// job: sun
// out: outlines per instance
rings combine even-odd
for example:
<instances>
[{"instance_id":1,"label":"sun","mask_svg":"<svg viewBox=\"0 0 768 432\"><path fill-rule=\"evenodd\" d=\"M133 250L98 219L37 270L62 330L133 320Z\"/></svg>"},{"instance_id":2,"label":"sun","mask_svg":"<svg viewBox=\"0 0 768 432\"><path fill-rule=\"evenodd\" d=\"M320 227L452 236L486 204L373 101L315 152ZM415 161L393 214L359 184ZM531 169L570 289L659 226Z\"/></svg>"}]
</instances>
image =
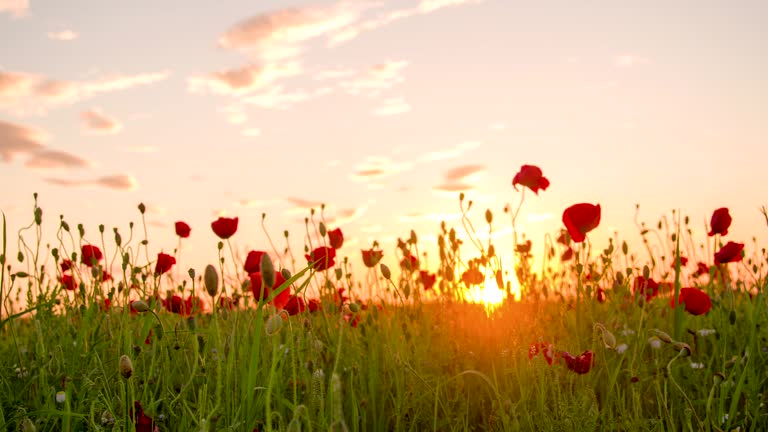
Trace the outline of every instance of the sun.
<instances>
[{"instance_id":1,"label":"sun","mask_svg":"<svg viewBox=\"0 0 768 432\"><path fill-rule=\"evenodd\" d=\"M507 291L499 287L494 276L490 275L481 285L475 285L465 290L463 296L466 302L484 305L486 312L490 314L492 312L501 305L508 296ZM512 294L519 299L519 287L516 280L513 275L512 284Z\"/></svg>"}]
</instances>

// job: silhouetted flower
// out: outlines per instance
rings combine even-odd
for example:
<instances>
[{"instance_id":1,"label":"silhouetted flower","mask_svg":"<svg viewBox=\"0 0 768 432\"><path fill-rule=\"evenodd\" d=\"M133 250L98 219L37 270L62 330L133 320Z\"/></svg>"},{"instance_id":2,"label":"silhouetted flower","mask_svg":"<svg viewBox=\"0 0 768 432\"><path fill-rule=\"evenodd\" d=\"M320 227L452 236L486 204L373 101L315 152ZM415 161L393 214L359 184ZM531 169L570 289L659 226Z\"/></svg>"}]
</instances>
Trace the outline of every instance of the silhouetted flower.
<instances>
[{"instance_id":1,"label":"silhouetted flower","mask_svg":"<svg viewBox=\"0 0 768 432\"><path fill-rule=\"evenodd\" d=\"M431 290L436 281L436 276L435 274L431 274L428 272L423 270L421 271L420 272L420 279L423 285L425 290Z\"/></svg>"},{"instance_id":2,"label":"silhouetted flower","mask_svg":"<svg viewBox=\"0 0 768 432\"><path fill-rule=\"evenodd\" d=\"M222 239L227 239L236 233L238 225L238 217L233 218L219 217L216 221L212 222L211 225L212 229L217 236Z\"/></svg>"},{"instance_id":3,"label":"silhouetted flower","mask_svg":"<svg viewBox=\"0 0 768 432\"><path fill-rule=\"evenodd\" d=\"M83 245L81 251L81 262L89 267L92 267L100 261L103 257L102 253L98 247L91 245Z\"/></svg>"},{"instance_id":4,"label":"silhouetted flower","mask_svg":"<svg viewBox=\"0 0 768 432\"><path fill-rule=\"evenodd\" d=\"M578 243L585 241L585 235L599 225L601 214L601 210L600 205L594 205L587 203L579 203L568 208L564 211L562 219L573 241Z\"/></svg>"},{"instance_id":5,"label":"silhouetted flower","mask_svg":"<svg viewBox=\"0 0 768 432\"><path fill-rule=\"evenodd\" d=\"M512 185L517 191L517 185L520 184L527 187L537 194L539 190L546 190L550 183L547 178L543 177L541 169L536 166L530 165L523 165L520 170L513 179Z\"/></svg>"},{"instance_id":6,"label":"silhouetted flower","mask_svg":"<svg viewBox=\"0 0 768 432\"><path fill-rule=\"evenodd\" d=\"M344 240L343 234L340 228L337 228L328 232L328 236L330 245L335 249L339 249L342 247Z\"/></svg>"},{"instance_id":7,"label":"silhouetted flower","mask_svg":"<svg viewBox=\"0 0 768 432\"><path fill-rule=\"evenodd\" d=\"M309 254L305 256L309 264L311 264L316 271L322 271L332 267L336 264L334 260L336 255L335 251L332 247L322 246L315 249Z\"/></svg>"},{"instance_id":8,"label":"silhouetted flower","mask_svg":"<svg viewBox=\"0 0 768 432\"><path fill-rule=\"evenodd\" d=\"M476 268L470 268L463 273L461 278L464 283L469 286L472 285L479 285L484 281L484 277L482 272Z\"/></svg>"},{"instance_id":9,"label":"silhouetted flower","mask_svg":"<svg viewBox=\"0 0 768 432\"><path fill-rule=\"evenodd\" d=\"M361 250L363 262L366 267L371 268L375 267L383 257L383 251L379 250L369 249L371 250Z\"/></svg>"},{"instance_id":10,"label":"silhouetted flower","mask_svg":"<svg viewBox=\"0 0 768 432\"><path fill-rule=\"evenodd\" d=\"M180 221L179 221L175 223L175 231L178 236L182 238L188 238L190 235L191 229L189 225L184 222Z\"/></svg>"},{"instance_id":11,"label":"silhouetted flower","mask_svg":"<svg viewBox=\"0 0 768 432\"><path fill-rule=\"evenodd\" d=\"M157 275L161 275L169 271L176 262L176 259L172 256L161 252L158 255L155 268L155 272Z\"/></svg>"},{"instance_id":12,"label":"silhouetted flower","mask_svg":"<svg viewBox=\"0 0 768 432\"><path fill-rule=\"evenodd\" d=\"M248 253L244 264L244 268L245 272L249 274L256 272L261 272L260 267L262 256L267 253L263 251L255 251L253 250Z\"/></svg>"},{"instance_id":13,"label":"silhouetted flower","mask_svg":"<svg viewBox=\"0 0 768 432\"><path fill-rule=\"evenodd\" d=\"M710 226L711 228L708 234L709 236L713 236L717 234L724 236L728 234L728 229L732 223L732 219L729 213L728 208L719 208L713 212L711 219Z\"/></svg>"},{"instance_id":14,"label":"silhouetted flower","mask_svg":"<svg viewBox=\"0 0 768 432\"><path fill-rule=\"evenodd\" d=\"M714 258L715 265L733 262L737 262L742 260L742 252L744 248L744 243L737 243L730 241L718 251L715 253Z\"/></svg>"}]
</instances>

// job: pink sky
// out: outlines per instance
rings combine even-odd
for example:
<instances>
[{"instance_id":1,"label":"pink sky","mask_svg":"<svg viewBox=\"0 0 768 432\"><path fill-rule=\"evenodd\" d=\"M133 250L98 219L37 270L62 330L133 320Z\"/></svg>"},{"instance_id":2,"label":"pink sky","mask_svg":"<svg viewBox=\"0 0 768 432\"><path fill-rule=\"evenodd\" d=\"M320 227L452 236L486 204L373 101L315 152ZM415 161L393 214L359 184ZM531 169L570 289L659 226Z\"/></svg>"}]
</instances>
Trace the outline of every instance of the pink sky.
<instances>
[{"instance_id":1,"label":"pink sky","mask_svg":"<svg viewBox=\"0 0 768 432\"><path fill-rule=\"evenodd\" d=\"M209 224L219 214L240 217L240 230L233 239L238 249L269 249L259 223L266 212L269 232L279 243L284 229L290 230L296 252L302 250L303 219L311 208L327 203L326 216L343 229L348 240L341 252L359 260L359 250L378 238L392 264L395 239L416 230L427 247L433 245L442 219L459 230L458 192L475 201L475 224L481 225L486 207L497 215L501 254L511 252L508 224L501 216L504 205L519 199L509 183L522 164L538 164L552 185L537 197L528 193L519 226L535 242L534 253L540 255L543 235L560 229L562 209L577 202L601 203L604 219L591 238L601 249L616 230L641 254L633 221L636 202L641 204L641 218L652 224L675 207L690 215L702 242L705 223L715 208L730 207L734 222L728 239L747 243L756 235L763 245L767 228L758 207L765 205L768 72L765 2L741 2L739 7L716 1L593 2L476 0L318 1L246 1L175 3L148 1L121 2L0 0L0 198L0 209L7 215L13 252L16 231L32 220L32 193L38 191L45 216L44 242L53 244L59 213L73 226L83 222L89 241L96 241L97 226L118 227L126 236L128 221L139 221L136 204L146 203L151 252L170 251L177 245L172 223L182 219L192 226L192 237L185 242L183 267L201 268L216 259L216 241ZM437 265L433 248L429 265Z\"/></svg>"}]
</instances>

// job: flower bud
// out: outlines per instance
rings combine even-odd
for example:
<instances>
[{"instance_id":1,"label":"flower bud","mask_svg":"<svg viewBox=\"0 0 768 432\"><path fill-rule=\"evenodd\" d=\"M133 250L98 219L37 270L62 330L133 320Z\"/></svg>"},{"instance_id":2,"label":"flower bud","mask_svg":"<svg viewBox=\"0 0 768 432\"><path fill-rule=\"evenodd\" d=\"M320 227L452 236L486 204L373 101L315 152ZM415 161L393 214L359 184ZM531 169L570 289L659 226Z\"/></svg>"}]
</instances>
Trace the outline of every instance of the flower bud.
<instances>
[{"instance_id":1,"label":"flower bud","mask_svg":"<svg viewBox=\"0 0 768 432\"><path fill-rule=\"evenodd\" d=\"M267 320L265 327L266 334L269 336L276 334L281 329L283 322L283 318L281 313L275 314Z\"/></svg>"},{"instance_id":2,"label":"flower bud","mask_svg":"<svg viewBox=\"0 0 768 432\"><path fill-rule=\"evenodd\" d=\"M128 379L132 376L133 372L133 367L131 359L126 355L122 355L119 360L119 371L122 376L126 379Z\"/></svg>"},{"instance_id":3,"label":"flower bud","mask_svg":"<svg viewBox=\"0 0 768 432\"><path fill-rule=\"evenodd\" d=\"M321 237L325 237L327 232L325 224L322 222L320 222L319 225L319 232L321 236Z\"/></svg>"},{"instance_id":4,"label":"flower bud","mask_svg":"<svg viewBox=\"0 0 768 432\"><path fill-rule=\"evenodd\" d=\"M217 294L219 281L218 275L216 270L214 266L210 264L206 266L204 274L204 282L205 288L208 294L213 297Z\"/></svg>"},{"instance_id":5,"label":"flower bud","mask_svg":"<svg viewBox=\"0 0 768 432\"><path fill-rule=\"evenodd\" d=\"M717 386L726 379L724 374L720 372L716 372L713 377L713 382L715 386Z\"/></svg>"},{"instance_id":6,"label":"flower bud","mask_svg":"<svg viewBox=\"0 0 768 432\"><path fill-rule=\"evenodd\" d=\"M601 332L602 340L606 348L616 350L617 342L615 337L604 325L600 323L596 323L594 327Z\"/></svg>"},{"instance_id":7,"label":"flower bud","mask_svg":"<svg viewBox=\"0 0 768 432\"><path fill-rule=\"evenodd\" d=\"M266 287L270 288L274 287L275 281L275 270L271 259L267 253L264 253L261 257L260 267L261 275L263 281Z\"/></svg>"},{"instance_id":8,"label":"flower bud","mask_svg":"<svg viewBox=\"0 0 768 432\"><path fill-rule=\"evenodd\" d=\"M682 342L676 341L673 344L674 348L682 353L683 357L686 357L691 355L692 351L691 347L687 344Z\"/></svg>"},{"instance_id":9,"label":"flower bud","mask_svg":"<svg viewBox=\"0 0 768 432\"><path fill-rule=\"evenodd\" d=\"M142 203L141 202L138 206L138 208L141 214L144 214L146 210L146 206Z\"/></svg>"},{"instance_id":10,"label":"flower bud","mask_svg":"<svg viewBox=\"0 0 768 432\"><path fill-rule=\"evenodd\" d=\"M658 329L653 329L651 332L661 340L666 343L672 343L674 342L670 335Z\"/></svg>"},{"instance_id":11,"label":"flower bud","mask_svg":"<svg viewBox=\"0 0 768 432\"><path fill-rule=\"evenodd\" d=\"M387 265L383 264L380 264L380 268L382 275L385 279L390 280L391 278L391 272Z\"/></svg>"},{"instance_id":12,"label":"flower bud","mask_svg":"<svg viewBox=\"0 0 768 432\"><path fill-rule=\"evenodd\" d=\"M28 418L24 418L20 424L20 430L23 432L36 432L36 428L33 422Z\"/></svg>"},{"instance_id":13,"label":"flower bud","mask_svg":"<svg viewBox=\"0 0 768 432\"><path fill-rule=\"evenodd\" d=\"M141 300L136 300L131 302L131 307L132 307L138 312L143 313L149 311L149 305L145 302Z\"/></svg>"}]
</instances>

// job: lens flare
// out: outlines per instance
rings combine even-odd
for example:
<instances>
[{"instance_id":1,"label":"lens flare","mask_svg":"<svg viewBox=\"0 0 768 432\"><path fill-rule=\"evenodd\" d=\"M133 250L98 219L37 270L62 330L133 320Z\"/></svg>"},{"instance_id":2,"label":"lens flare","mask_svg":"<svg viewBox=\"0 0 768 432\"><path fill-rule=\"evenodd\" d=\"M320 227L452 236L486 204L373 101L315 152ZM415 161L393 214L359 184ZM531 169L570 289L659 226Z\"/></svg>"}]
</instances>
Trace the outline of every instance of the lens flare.
<instances>
[{"instance_id":1,"label":"lens flare","mask_svg":"<svg viewBox=\"0 0 768 432\"><path fill-rule=\"evenodd\" d=\"M488 315L503 304L508 295L506 290L499 287L495 277L491 275L480 285L476 285L469 288L464 291L463 296L464 301L477 304L482 304L485 308ZM512 275L511 286L511 293L516 299L519 298L519 288L516 279Z\"/></svg>"}]
</instances>

